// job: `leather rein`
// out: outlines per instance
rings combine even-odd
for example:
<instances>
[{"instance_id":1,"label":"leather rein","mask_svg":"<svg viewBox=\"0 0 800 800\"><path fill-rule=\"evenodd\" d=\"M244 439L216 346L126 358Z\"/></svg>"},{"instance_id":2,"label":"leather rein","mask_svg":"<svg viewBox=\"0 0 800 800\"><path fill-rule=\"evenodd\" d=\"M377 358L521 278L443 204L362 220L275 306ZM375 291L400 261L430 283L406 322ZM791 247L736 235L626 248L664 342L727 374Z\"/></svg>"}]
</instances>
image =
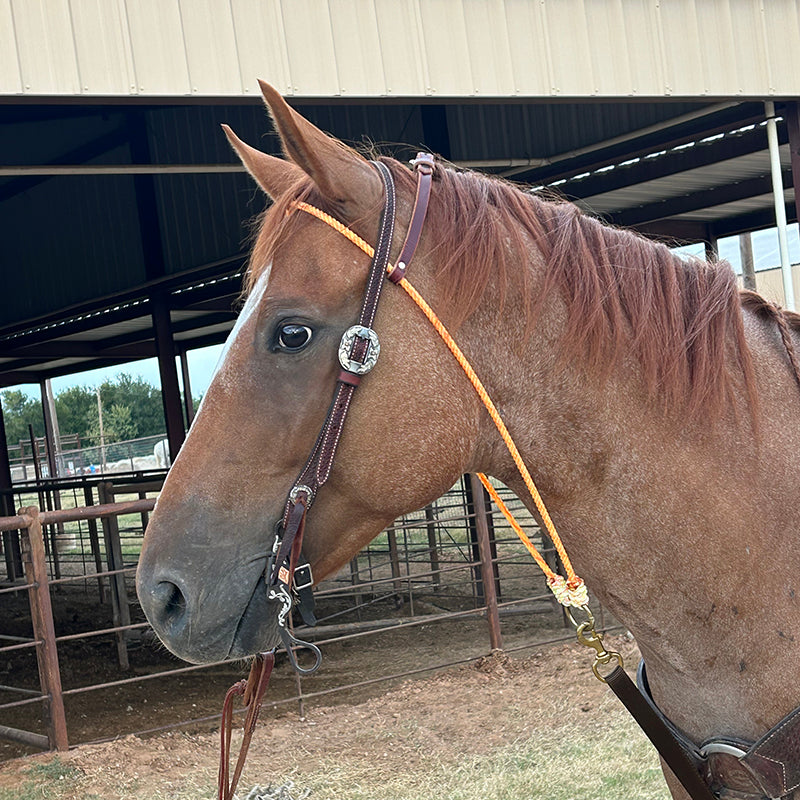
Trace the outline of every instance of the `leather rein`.
<instances>
[{"instance_id":1,"label":"leather rein","mask_svg":"<svg viewBox=\"0 0 800 800\"><path fill-rule=\"evenodd\" d=\"M343 333L338 352L341 367L329 410L308 460L289 491L282 518L276 525L273 543L264 574L269 600L279 603L277 627L293 668L300 674L311 674L321 665L321 653L314 644L296 639L291 629L291 610L295 603L306 625L314 625L311 566L301 553L307 512L329 476L352 398L361 378L375 366L380 350L379 338L372 327L385 276L411 293L404 276L418 244L426 215L435 161L429 153L419 153L412 163L417 174L417 193L406 237L395 267L388 266L395 225L396 201L394 182L387 165L372 161L382 180L385 200L358 323ZM800 787L800 708L788 715L755 744L729 739L713 739L698 747L666 718L651 697L642 663L636 685L627 677L620 654L605 650L601 635L594 631L594 619L584 601L564 600L551 585L559 601L587 613L588 620L580 624L567 612L577 629L578 642L596 650L595 675L608 685L626 707L693 800L779 800ZM236 683L226 694L221 731L221 751L218 800L232 800L274 663L274 650L255 656L248 680ZM233 777L229 780L229 764L233 699L242 694L247 711L242 744ZM319 211L299 202L296 206L316 215L352 240L358 239L349 229ZM299 666L293 650L310 649L315 661L309 668ZM598 668L615 660L618 664L608 675L601 675ZM444 336L438 326L437 330L458 360L457 347ZM418 297L416 302L435 324Z\"/></svg>"}]
</instances>

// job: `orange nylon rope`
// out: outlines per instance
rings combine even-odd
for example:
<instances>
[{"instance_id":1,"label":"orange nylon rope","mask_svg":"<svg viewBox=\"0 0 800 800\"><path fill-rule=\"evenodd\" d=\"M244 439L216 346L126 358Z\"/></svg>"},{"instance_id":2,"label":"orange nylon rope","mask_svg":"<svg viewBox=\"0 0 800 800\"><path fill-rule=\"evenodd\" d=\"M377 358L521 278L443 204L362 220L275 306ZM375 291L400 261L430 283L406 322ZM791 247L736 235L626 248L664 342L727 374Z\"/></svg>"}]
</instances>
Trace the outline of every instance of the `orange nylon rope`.
<instances>
[{"instance_id":1,"label":"orange nylon rope","mask_svg":"<svg viewBox=\"0 0 800 800\"><path fill-rule=\"evenodd\" d=\"M552 570L519 525L484 473L478 473L479 478L496 504L544 573L549 586L560 603L567 606L584 607L588 601L587 591L583 580L576 575L559 535L536 486L508 430L491 398L467 359L434 311L406 278L402 278L399 284L426 316L464 371L494 422L533 500L548 534L566 571L566 579ZM345 225L319 209L304 202L296 202L295 207L319 219L343 235L371 258L374 254L374 248ZM390 263L386 271L394 269Z\"/></svg>"}]
</instances>

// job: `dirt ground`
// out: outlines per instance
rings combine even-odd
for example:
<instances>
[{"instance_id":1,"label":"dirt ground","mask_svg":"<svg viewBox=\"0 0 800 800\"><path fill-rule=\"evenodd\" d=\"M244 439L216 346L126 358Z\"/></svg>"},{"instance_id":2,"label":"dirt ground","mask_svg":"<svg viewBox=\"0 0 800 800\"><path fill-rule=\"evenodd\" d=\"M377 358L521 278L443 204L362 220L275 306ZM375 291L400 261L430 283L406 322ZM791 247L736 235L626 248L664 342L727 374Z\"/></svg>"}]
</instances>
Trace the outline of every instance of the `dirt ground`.
<instances>
[{"instance_id":1,"label":"dirt ground","mask_svg":"<svg viewBox=\"0 0 800 800\"><path fill-rule=\"evenodd\" d=\"M442 761L459 758L459 754L479 755L530 736L532 731L569 722L574 729L604 725L619 712L609 690L593 678L590 671L591 656L576 645L564 644L524 652L517 657L500 653L423 678L407 679L386 692L383 687L371 697L323 705L319 700L307 705L302 719L295 704L268 711L258 727L241 785L245 797L249 786L284 783L288 778L302 788L307 771L323 762L334 765L343 753L357 752L365 763L374 765L372 778L429 762L433 754ZM108 743L80 746L58 757L62 765L80 776L73 791L57 794L66 800L90 797L100 800L140 797L213 797L218 760L218 733L198 730L162 734L142 739L132 736ZM46 765L54 760L52 753L13 759L0 764L0 792L24 785L33 765ZM625 655L628 667L634 667L638 658L634 643L622 635L610 635L608 641ZM441 628L436 637L441 647Z\"/></svg>"}]
</instances>

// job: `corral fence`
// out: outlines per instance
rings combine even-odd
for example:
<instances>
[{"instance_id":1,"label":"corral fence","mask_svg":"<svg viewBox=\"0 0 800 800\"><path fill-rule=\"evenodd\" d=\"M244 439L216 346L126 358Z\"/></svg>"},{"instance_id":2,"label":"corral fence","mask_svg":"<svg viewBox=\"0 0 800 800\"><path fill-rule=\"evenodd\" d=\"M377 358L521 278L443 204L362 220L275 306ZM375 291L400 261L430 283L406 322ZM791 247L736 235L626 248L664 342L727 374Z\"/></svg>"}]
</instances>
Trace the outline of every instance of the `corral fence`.
<instances>
[{"instance_id":1,"label":"corral fence","mask_svg":"<svg viewBox=\"0 0 800 800\"><path fill-rule=\"evenodd\" d=\"M165 433L122 441L89 445L74 434L61 437L58 448L51 452L45 437L31 437L30 441L21 441L9 449L12 483L37 482L81 476L96 476L164 469L169 466L169 455Z\"/></svg>"},{"instance_id":2,"label":"corral fence","mask_svg":"<svg viewBox=\"0 0 800 800\"><path fill-rule=\"evenodd\" d=\"M63 749L72 744L195 724L214 724L217 716L203 708L197 682L201 674L218 683L217 699L243 669L226 662L198 667L178 662L157 644L138 604L133 583L143 533L163 480L139 475L118 480L55 482L32 493L15 492L19 515L0 519L7 577L0 584L0 602L9 612L0 624L0 670L6 660L5 678L0 676L0 738L29 748ZM325 654L371 638L409 636L409 647L419 646L419 632L437 629L436 641L449 640L444 652L420 652L386 676L345 675L342 680L291 677L270 704L275 708L298 702L301 716L307 701L473 660L496 649L518 650L575 638L562 630L563 616L538 571L500 514L492 514L485 491L474 476L465 476L450 492L423 510L398 519L334 577L315 589L319 622L315 629L297 629L297 635L321 645ZM132 710L127 693L149 681L163 681L166 707L171 716L125 718L110 703ZM95 693L94 706L105 710L111 721L100 730L86 729L87 693ZM541 543L538 526L506 489L501 491L532 539ZM466 645L457 642L448 625L466 621L477 625ZM198 702L180 703L174 686ZM554 564L552 550L543 546L544 555Z\"/></svg>"}]
</instances>

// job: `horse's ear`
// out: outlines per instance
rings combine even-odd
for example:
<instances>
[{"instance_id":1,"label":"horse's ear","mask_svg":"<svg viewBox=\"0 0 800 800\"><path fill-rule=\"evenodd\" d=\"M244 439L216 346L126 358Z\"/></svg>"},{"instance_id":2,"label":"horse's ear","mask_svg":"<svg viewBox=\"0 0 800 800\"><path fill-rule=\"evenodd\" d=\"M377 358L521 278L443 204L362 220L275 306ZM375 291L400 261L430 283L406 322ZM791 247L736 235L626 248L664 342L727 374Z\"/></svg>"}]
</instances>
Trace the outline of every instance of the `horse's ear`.
<instances>
[{"instance_id":1,"label":"horse's ear","mask_svg":"<svg viewBox=\"0 0 800 800\"><path fill-rule=\"evenodd\" d=\"M364 158L332 137L328 136L290 107L279 93L271 85L259 80L263 96L273 118L287 156L312 178L323 196L348 220L354 220L365 216L382 202L383 194L382 185L377 173Z\"/></svg>"},{"instance_id":2,"label":"horse's ear","mask_svg":"<svg viewBox=\"0 0 800 800\"><path fill-rule=\"evenodd\" d=\"M295 165L283 159L272 156L248 145L238 138L229 126L223 124L222 127L230 143L238 155L245 167L263 190L274 199L287 192L298 182L302 175L302 171Z\"/></svg>"}]
</instances>

